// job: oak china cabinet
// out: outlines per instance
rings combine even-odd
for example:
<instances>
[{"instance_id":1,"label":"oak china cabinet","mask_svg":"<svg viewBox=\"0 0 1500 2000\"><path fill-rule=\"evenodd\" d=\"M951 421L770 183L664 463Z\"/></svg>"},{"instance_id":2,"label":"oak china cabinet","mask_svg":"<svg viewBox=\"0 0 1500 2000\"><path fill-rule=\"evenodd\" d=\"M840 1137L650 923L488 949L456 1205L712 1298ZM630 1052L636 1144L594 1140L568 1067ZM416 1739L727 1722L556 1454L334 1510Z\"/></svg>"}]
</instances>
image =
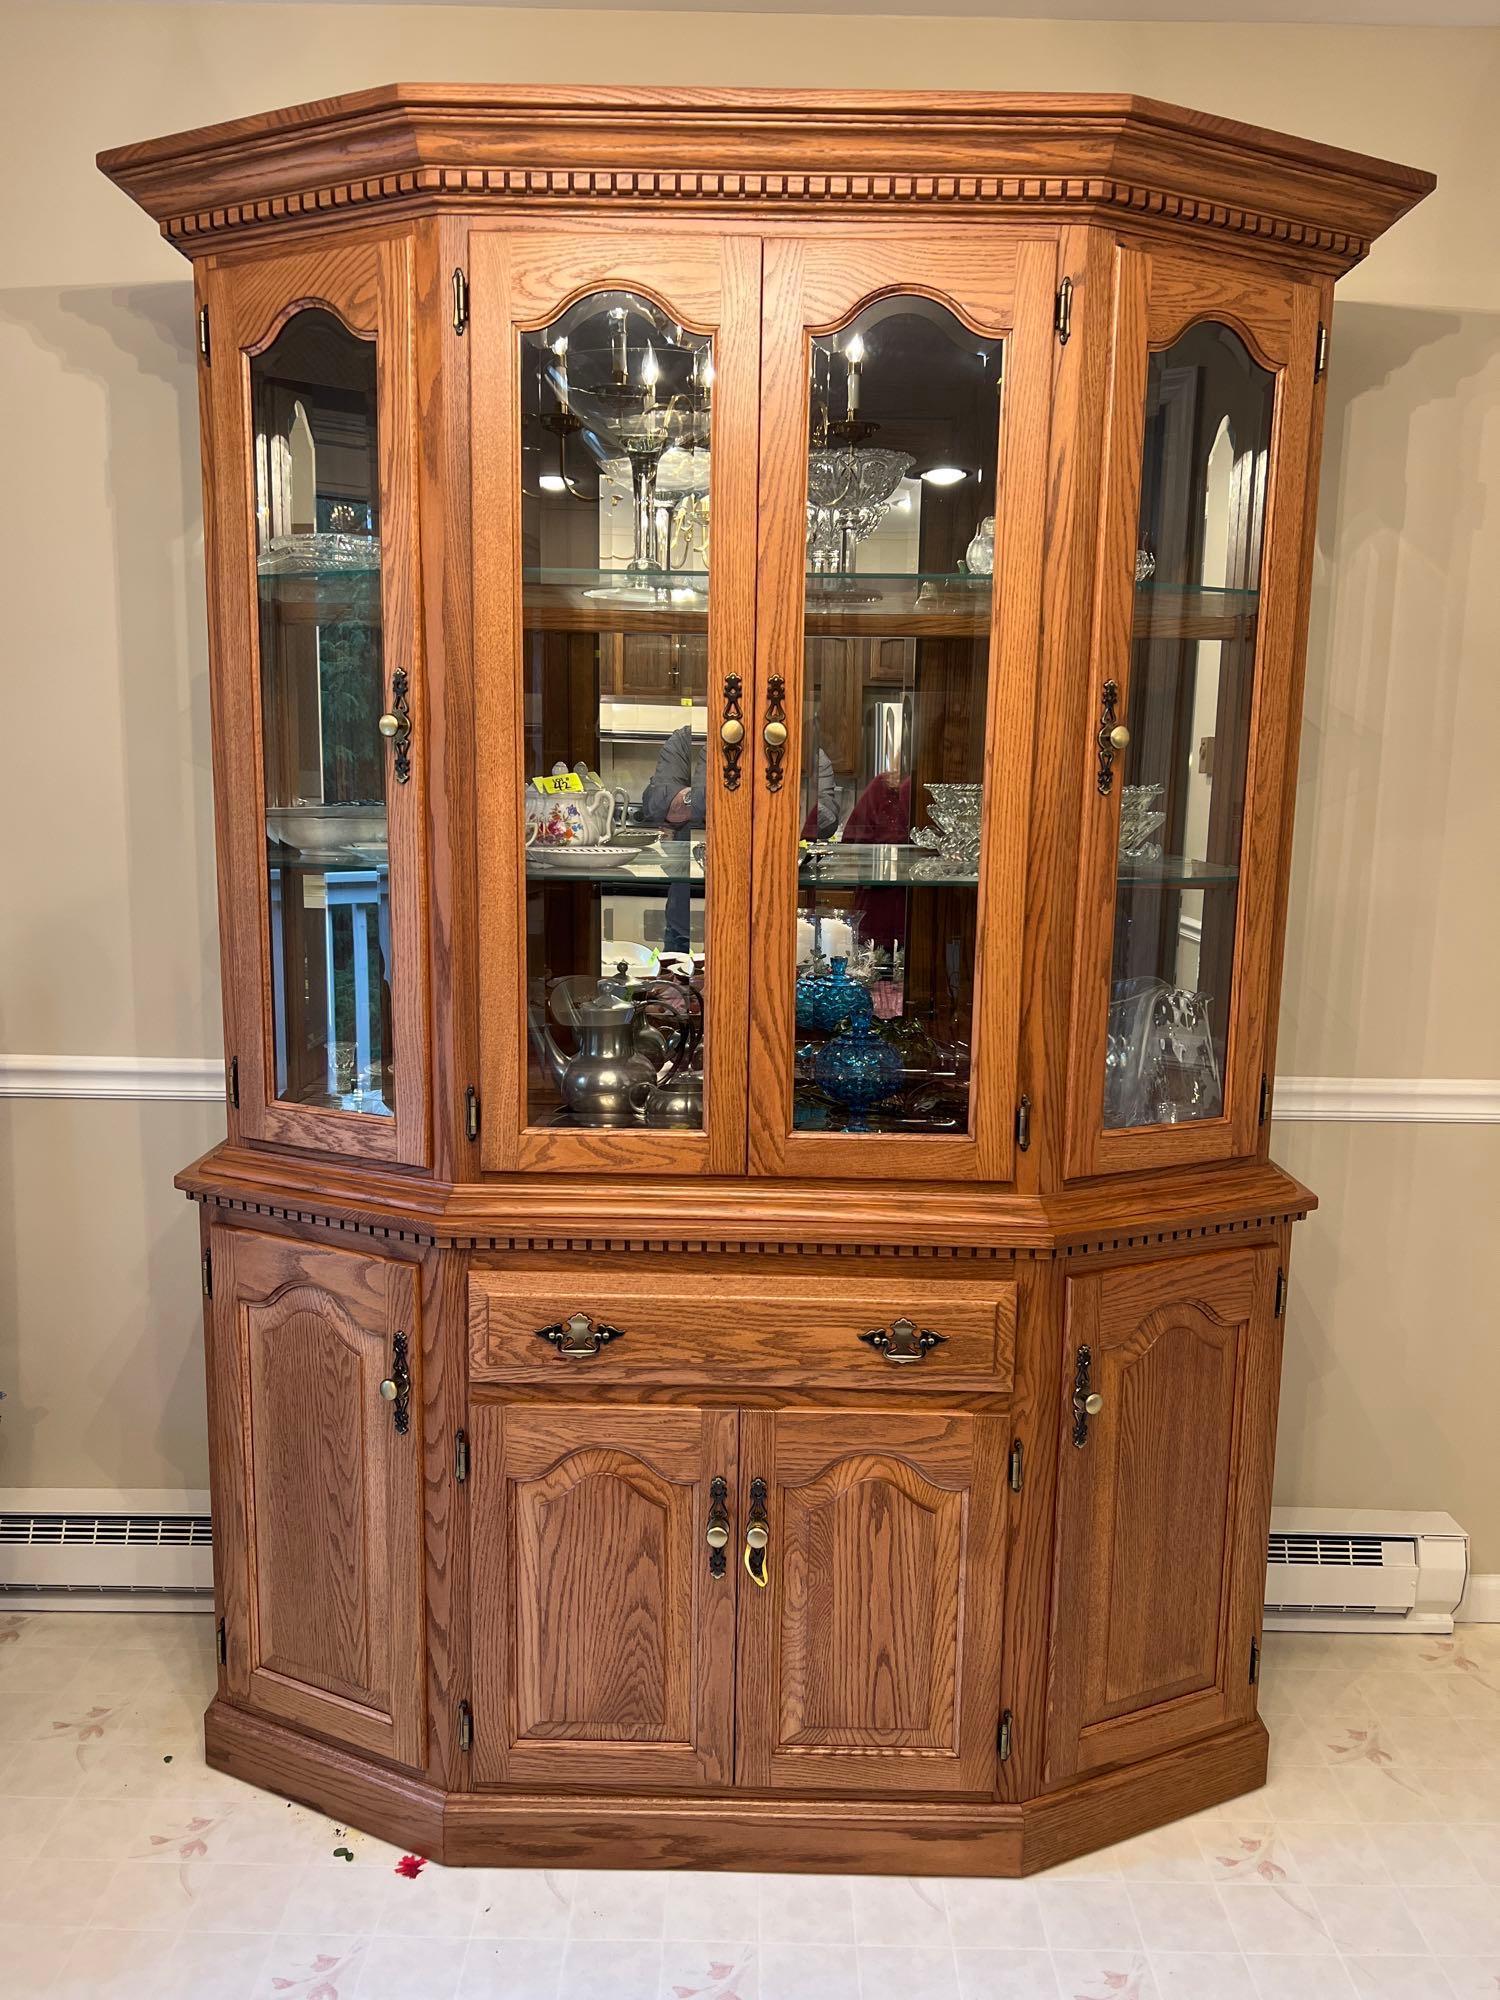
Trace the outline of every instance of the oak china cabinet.
<instances>
[{"instance_id":1,"label":"oak china cabinet","mask_svg":"<svg viewBox=\"0 0 1500 2000\"><path fill-rule=\"evenodd\" d=\"M1034 1869L1256 1786L1266 1766L1256 1667L1290 1225L1313 1200L1266 1152L1332 282L1433 183L1420 172L1138 98L406 87L383 88L108 152L100 163L192 261L198 311L229 1136L179 1179L202 1209L221 1678L206 1724L210 1762L444 1860L1002 1874Z\"/></svg>"}]
</instances>

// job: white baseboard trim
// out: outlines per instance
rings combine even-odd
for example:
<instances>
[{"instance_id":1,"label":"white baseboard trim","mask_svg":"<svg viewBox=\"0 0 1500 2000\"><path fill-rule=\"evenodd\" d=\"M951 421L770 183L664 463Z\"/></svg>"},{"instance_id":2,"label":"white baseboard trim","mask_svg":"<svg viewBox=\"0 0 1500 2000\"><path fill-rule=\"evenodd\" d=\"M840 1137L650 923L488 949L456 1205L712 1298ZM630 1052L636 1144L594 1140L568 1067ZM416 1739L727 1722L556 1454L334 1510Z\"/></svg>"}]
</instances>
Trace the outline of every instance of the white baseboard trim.
<instances>
[{"instance_id":1,"label":"white baseboard trim","mask_svg":"<svg viewBox=\"0 0 1500 2000\"><path fill-rule=\"evenodd\" d=\"M1445 1124L1500 1123L1500 1079L1276 1077L1271 1114L1275 1120L1349 1122L1415 1122Z\"/></svg>"},{"instance_id":2,"label":"white baseboard trim","mask_svg":"<svg viewBox=\"0 0 1500 2000\"><path fill-rule=\"evenodd\" d=\"M0 1098L41 1099L60 1098L139 1101L223 1101L225 1093L224 1063L221 1058L184 1058L141 1056L74 1056L0 1055Z\"/></svg>"},{"instance_id":3,"label":"white baseboard trim","mask_svg":"<svg viewBox=\"0 0 1500 2000\"><path fill-rule=\"evenodd\" d=\"M1456 1622L1500 1623L1500 1572L1471 1574L1464 1596L1455 1613Z\"/></svg>"}]
</instances>

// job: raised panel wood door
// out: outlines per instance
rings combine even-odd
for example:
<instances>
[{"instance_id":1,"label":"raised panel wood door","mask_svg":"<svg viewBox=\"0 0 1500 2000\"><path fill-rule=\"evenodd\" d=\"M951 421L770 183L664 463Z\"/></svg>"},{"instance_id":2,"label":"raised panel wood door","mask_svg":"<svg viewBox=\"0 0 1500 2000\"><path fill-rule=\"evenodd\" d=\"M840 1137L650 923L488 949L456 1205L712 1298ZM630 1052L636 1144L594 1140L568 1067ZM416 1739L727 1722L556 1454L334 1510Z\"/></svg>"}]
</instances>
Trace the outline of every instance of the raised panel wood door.
<instances>
[{"instance_id":1,"label":"raised panel wood door","mask_svg":"<svg viewBox=\"0 0 1500 2000\"><path fill-rule=\"evenodd\" d=\"M1104 508L1087 709L1079 715L1080 872L1068 1066L1066 1172L1075 1177L1248 1155L1255 1152L1268 1067L1305 622L1309 530L1316 483L1320 290L1204 256L1122 248L1118 253L1105 452Z\"/></svg>"},{"instance_id":2,"label":"raised panel wood door","mask_svg":"<svg viewBox=\"0 0 1500 2000\"><path fill-rule=\"evenodd\" d=\"M707 228L582 223L475 231L470 240L474 607L478 713L481 1030L485 1168L628 1173L742 1173L745 1155L750 825L747 737L753 670L760 242ZM588 1021L602 981L627 992L636 1020L612 1031ZM665 1112L653 1089L698 1077Z\"/></svg>"},{"instance_id":3,"label":"raised panel wood door","mask_svg":"<svg viewBox=\"0 0 1500 2000\"><path fill-rule=\"evenodd\" d=\"M476 1782L546 1788L697 1788L731 1781L736 1548L708 1538L714 1523L727 1525L734 1492L737 1419L733 1411L516 1405L475 1408L472 1540L475 1739L472 1768Z\"/></svg>"},{"instance_id":4,"label":"raised panel wood door","mask_svg":"<svg viewBox=\"0 0 1500 2000\"><path fill-rule=\"evenodd\" d=\"M1258 1643L1270 1502L1280 1345L1275 1306L1279 1254L1272 1248L1135 1265L1068 1281L1048 1763L1054 1780L1160 1752L1254 1716L1252 1643Z\"/></svg>"},{"instance_id":5,"label":"raised panel wood door","mask_svg":"<svg viewBox=\"0 0 1500 2000\"><path fill-rule=\"evenodd\" d=\"M427 927L425 877L425 691L419 640L411 249L406 238L362 238L302 254L205 265L199 276L207 346L201 373L225 1006L233 1136L410 1165L429 1164Z\"/></svg>"},{"instance_id":6,"label":"raised panel wood door","mask_svg":"<svg viewBox=\"0 0 1500 2000\"><path fill-rule=\"evenodd\" d=\"M420 1363L420 1331L413 1265L397 1260L216 1226L211 1235L213 1282L211 1421L214 1436L216 1569L225 1633L224 1689L236 1700L327 1737L410 1766L425 1763L425 1706Z\"/></svg>"},{"instance_id":7,"label":"raised panel wood door","mask_svg":"<svg viewBox=\"0 0 1500 2000\"><path fill-rule=\"evenodd\" d=\"M991 1794L996 1774L1004 1517L1001 1418L940 1413L863 1415L832 1411L743 1414L737 1547L740 1557L740 1635L737 1677L738 1780L759 1790ZM745 1534L762 1507L767 1540L758 1562Z\"/></svg>"},{"instance_id":8,"label":"raised panel wood door","mask_svg":"<svg viewBox=\"0 0 1500 2000\"><path fill-rule=\"evenodd\" d=\"M1056 244L1005 233L895 230L766 239L761 398L750 1159L753 1170L774 1175L1005 1181L1012 1175L1022 922L1052 363Z\"/></svg>"}]
</instances>

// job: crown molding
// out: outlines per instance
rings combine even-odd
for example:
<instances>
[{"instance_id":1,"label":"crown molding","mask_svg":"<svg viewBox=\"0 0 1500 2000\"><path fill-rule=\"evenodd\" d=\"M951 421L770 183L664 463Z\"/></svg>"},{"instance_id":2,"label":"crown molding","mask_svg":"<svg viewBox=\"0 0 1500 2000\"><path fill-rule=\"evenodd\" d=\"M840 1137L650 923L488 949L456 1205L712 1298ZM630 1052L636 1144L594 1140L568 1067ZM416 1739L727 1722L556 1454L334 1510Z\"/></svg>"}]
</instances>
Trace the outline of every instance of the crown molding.
<instances>
[{"instance_id":1,"label":"crown molding","mask_svg":"<svg viewBox=\"0 0 1500 2000\"><path fill-rule=\"evenodd\" d=\"M1135 96L1119 95L498 89L398 84L102 152L98 166L155 218L167 239L192 256L241 235L283 224L449 208L680 204L707 212L775 215L840 207L857 214L989 211L1043 220L1209 229L1340 272L1435 184L1428 173Z\"/></svg>"}]
</instances>

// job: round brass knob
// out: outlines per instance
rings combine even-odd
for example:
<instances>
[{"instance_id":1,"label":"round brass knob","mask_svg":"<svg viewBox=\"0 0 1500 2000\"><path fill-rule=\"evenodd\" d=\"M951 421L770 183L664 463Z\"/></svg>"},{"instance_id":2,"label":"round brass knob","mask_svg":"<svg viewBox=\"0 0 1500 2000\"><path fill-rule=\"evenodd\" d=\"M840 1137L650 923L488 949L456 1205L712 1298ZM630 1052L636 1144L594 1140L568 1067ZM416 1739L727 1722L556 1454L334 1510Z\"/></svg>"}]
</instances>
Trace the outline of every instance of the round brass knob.
<instances>
[{"instance_id":1,"label":"round brass knob","mask_svg":"<svg viewBox=\"0 0 1500 2000\"><path fill-rule=\"evenodd\" d=\"M1103 1399L1101 1394L1095 1392L1085 1397L1083 1407L1088 1415L1095 1416L1101 1412L1103 1407Z\"/></svg>"},{"instance_id":2,"label":"round brass knob","mask_svg":"<svg viewBox=\"0 0 1500 2000\"><path fill-rule=\"evenodd\" d=\"M788 739L788 728L784 722L773 720L765 724L763 732L763 740L768 747L775 749L783 747Z\"/></svg>"},{"instance_id":3,"label":"round brass knob","mask_svg":"<svg viewBox=\"0 0 1500 2000\"><path fill-rule=\"evenodd\" d=\"M731 718L723 722L720 733L722 744L731 747L739 745L743 742L745 734L743 721Z\"/></svg>"},{"instance_id":4,"label":"round brass knob","mask_svg":"<svg viewBox=\"0 0 1500 2000\"><path fill-rule=\"evenodd\" d=\"M767 1546L769 1539L768 1525L760 1522L751 1522L746 1529L745 1538L747 1546L752 1549L762 1549Z\"/></svg>"},{"instance_id":5,"label":"round brass knob","mask_svg":"<svg viewBox=\"0 0 1500 2000\"><path fill-rule=\"evenodd\" d=\"M398 1393L397 1385L394 1380L386 1379L379 1384L379 1391L382 1398L388 1401L394 1401Z\"/></svg>"},{"instance_id":6,"label":"round brass knob","mask_svg":"<svg viewBox=\"0 0 1500 2000\"><path fill-rule=\"evenodd\" d=\"M401 732L403 726L402 719L393 713L385 713L379 717L377 726L380 734L387 738L393 738Z\"/></svg>"},{"instance_id":7,"label":"round brass knob","mask_svg":"<svg viewBox=\"0 0 1500 2000\"><path fill-rule=\"evenodd\" d=\"M725 1547L730 1539L729 1529L726 1523L715 1522L706 1529L706 1542L711 1548L718 1549Z\"/></svg>"},{"instance_id":8,"label":"round brass knob","mask_svg":"<svg viewBox=\"0 0 1500 2000\"><path fill-rule=\"evenodd\" d=\"M1109 741L1115 750L1121 751L1129 745L1131 738L1129 729L1125 725L1119 724L1110 732Z\"/></svg>"}]
</instances>

